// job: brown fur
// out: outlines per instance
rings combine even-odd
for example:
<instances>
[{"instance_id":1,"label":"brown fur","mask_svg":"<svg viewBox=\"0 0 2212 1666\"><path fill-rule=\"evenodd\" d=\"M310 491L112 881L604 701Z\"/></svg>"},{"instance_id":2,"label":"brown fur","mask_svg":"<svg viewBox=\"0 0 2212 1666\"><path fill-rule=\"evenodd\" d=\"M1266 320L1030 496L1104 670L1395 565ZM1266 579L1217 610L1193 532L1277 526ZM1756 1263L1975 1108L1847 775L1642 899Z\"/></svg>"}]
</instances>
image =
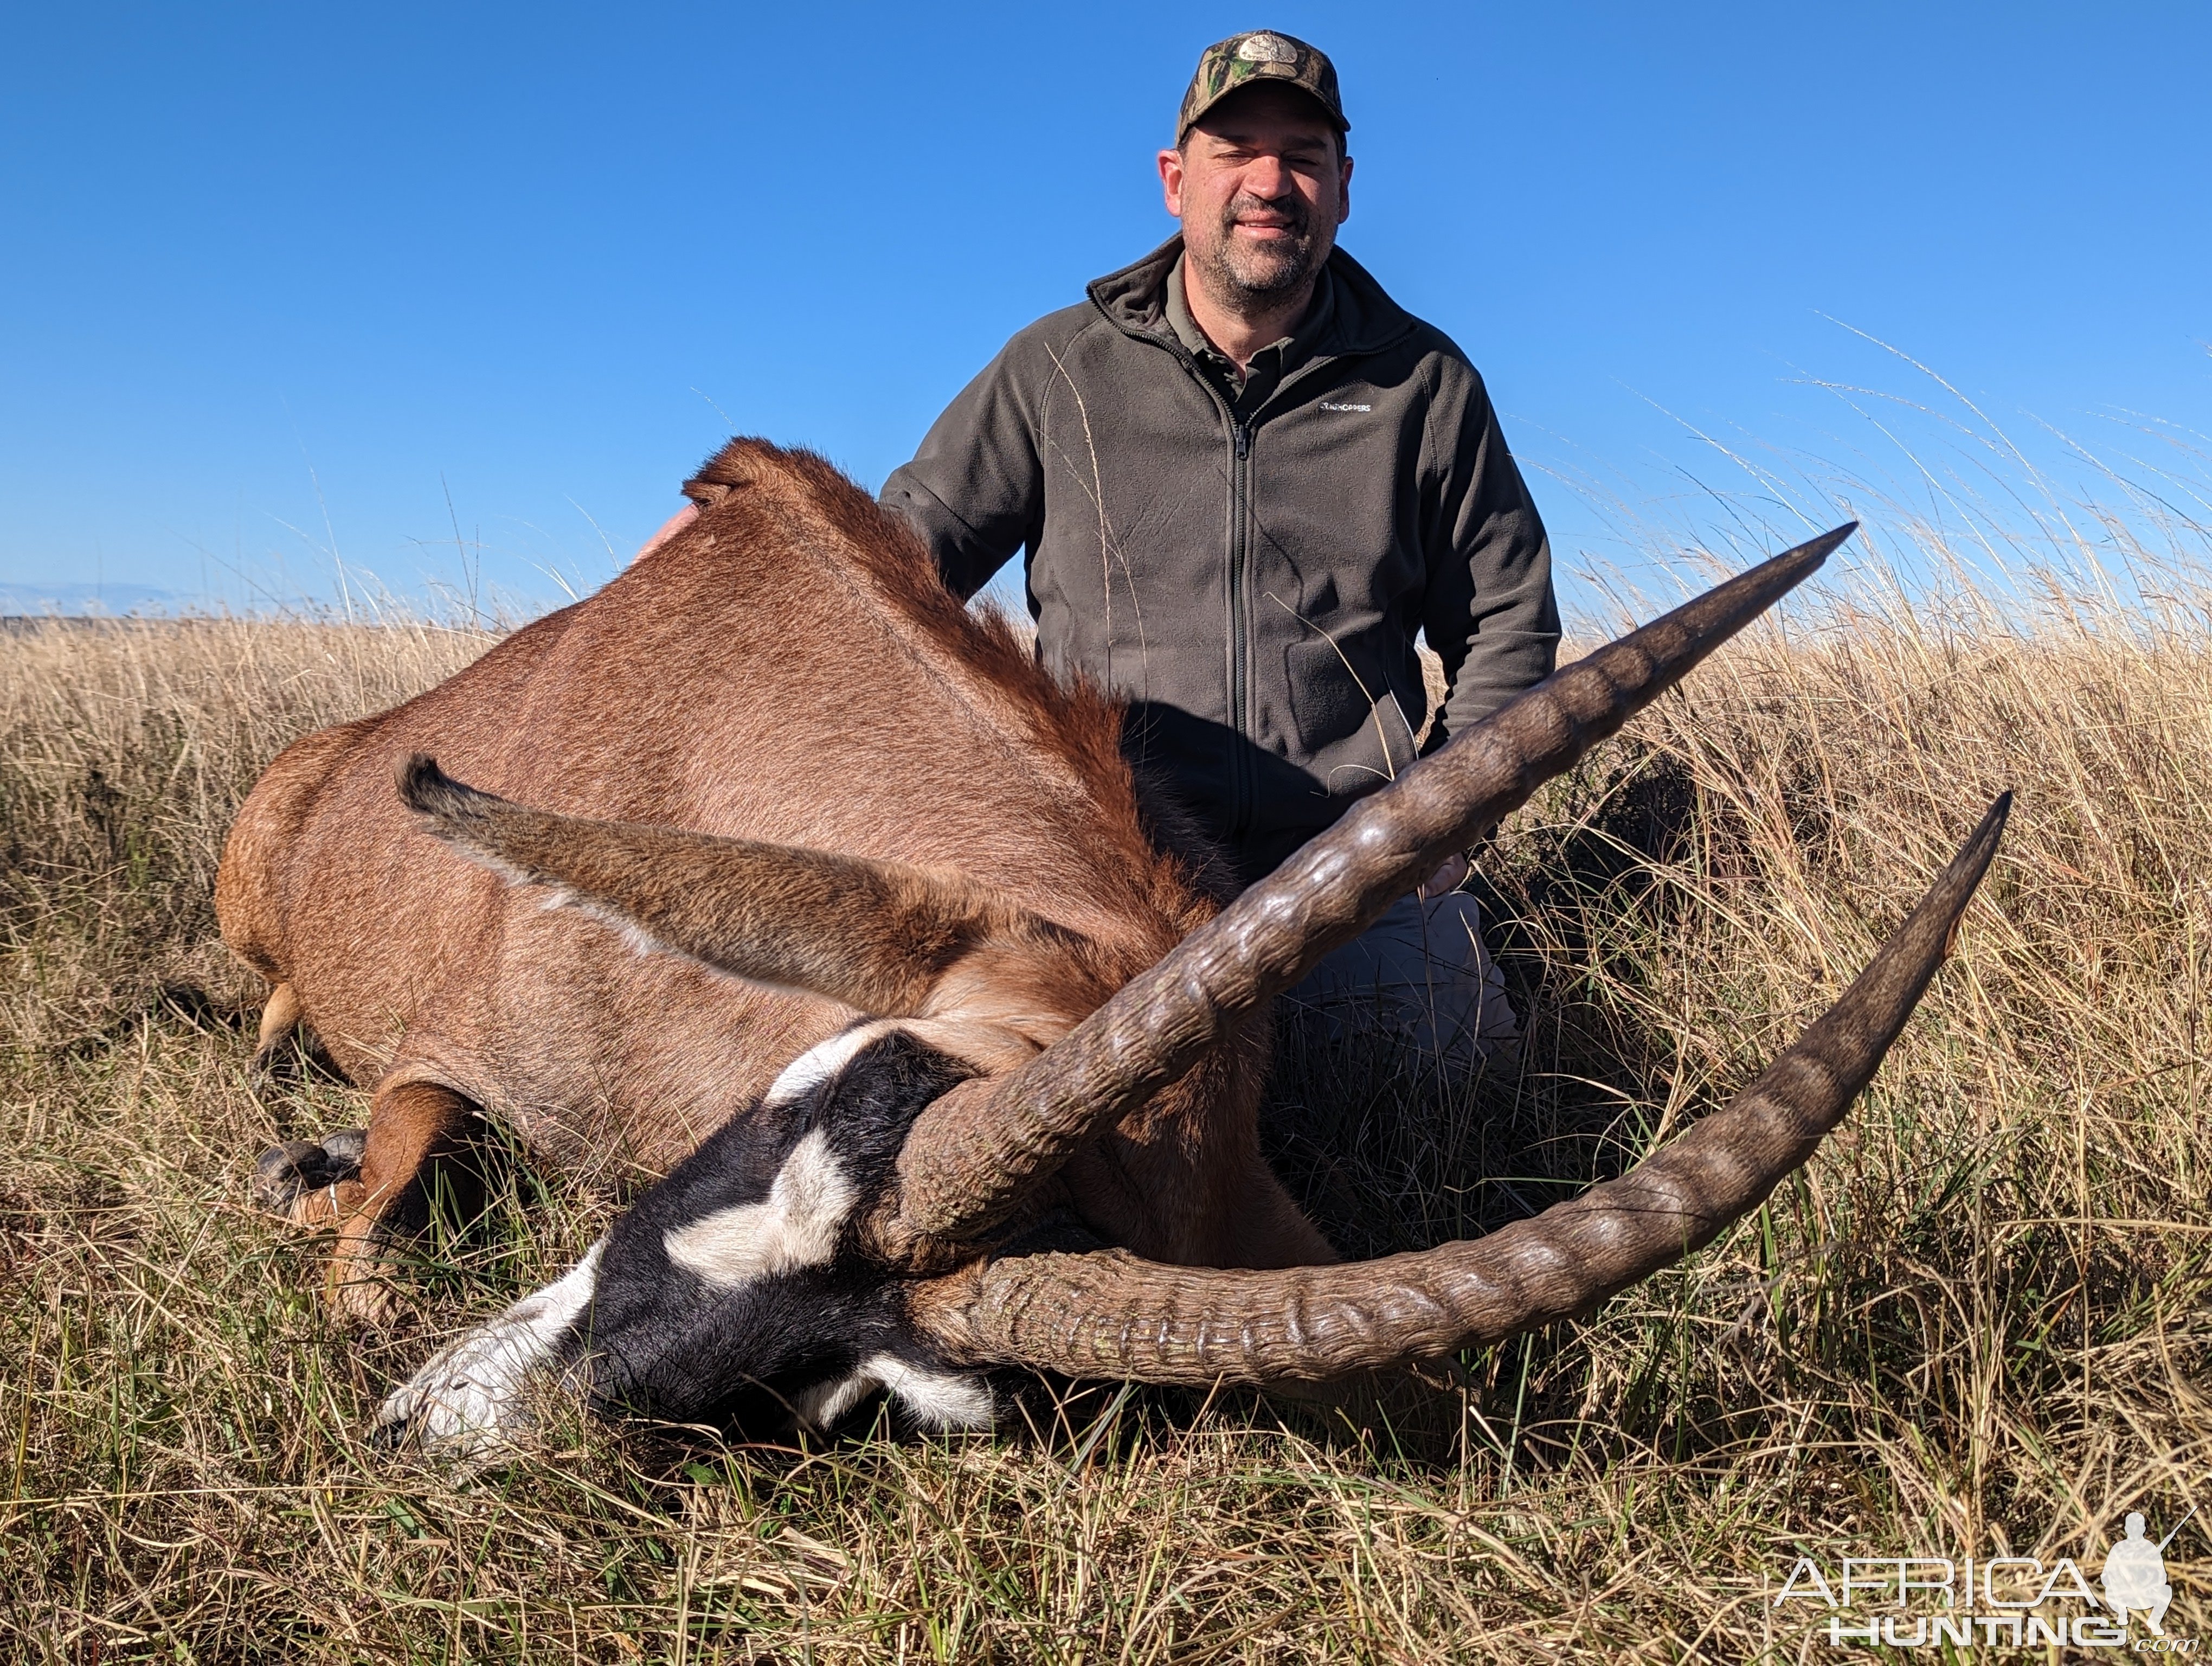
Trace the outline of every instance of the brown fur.
<instances>
[{"instance_id":1,"label":"brown fur","mask_svg":"<svg viewBox=\"0 0 2212 1666\"><path fill-rule=\"evenodd\" d=\"M400 772L400 792L434 833L514 881L553 886L548 902L573 903L636 933L641 950L663 946L760 984L821 994L877 1016L948 1015L977 1001L996 1006L994 992L1019 989L1048 1029L1051 1014L1088 1012L1113 990L1089 939L1005 901L959 874L793 846L534 811L453 781L420 754Z\"/></svg>"},{"instance_id":2,"label":"brown fur","mask_svg":"<svg viewBox=\"0 0 2212 1666\"><path fill-rule=\"evenodd\" d=\"M522 629L447 683L386 714L302 740L273 763L233 828L217 887L224 938L252 965L284 986L338 1067L377 1093L362 1180L332 1189L353 1255L475 1105L509 1123L546 1161L617 1161L638 1177L657 1176L764 1089L782 1065L853 1016L838 1000L737 980L682 954L637 954L612 927L468 861L424 831L392 788L393 769L421 752L477 787L559 815L634 824L605 885L649 908L696 952L732 965L743 952L702 903L700 834L752 842L756 879L769 873L858 957L864 973L841 986L812 962L801 982L1000 1036L963 1050L1010 1063L1060 1033L1215 910L1185 866L1150 843L1110 702L1052 683L1001 618L970 613L942 587L919 540L826 463L810 454L734 441L685 486L702 517L592 597ZM1086 1146L1062 1174L1063 1190L1101 1235L1150 1257L1196 1265L1266 1267L1329 1257L1261 1161L1255 1124L1265 1037L1252 1033ZM720 901L759 920L794 916L738 885ZM827 854L795 880L760 850ZM894 963L902 933L932 969L919 979Z\"/></svg>"}]
</instances>

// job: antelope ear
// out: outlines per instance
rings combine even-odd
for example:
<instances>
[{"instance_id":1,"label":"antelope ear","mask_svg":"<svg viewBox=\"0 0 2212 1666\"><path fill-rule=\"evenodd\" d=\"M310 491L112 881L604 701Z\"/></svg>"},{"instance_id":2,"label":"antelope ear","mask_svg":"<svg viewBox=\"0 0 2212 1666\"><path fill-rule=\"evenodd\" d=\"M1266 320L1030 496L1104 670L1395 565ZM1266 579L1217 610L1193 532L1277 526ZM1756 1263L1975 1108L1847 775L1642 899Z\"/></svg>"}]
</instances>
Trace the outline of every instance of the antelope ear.
<instances>
[{"instance_id":1,"label":"antelope ear","mask_svg":"<svg viewBox=\"0 0 2212 1666\"><path fill-rule=\"evenodd\" d=\"M751 982L826 996L878 1017L947 1016L983 994L997 1006L1018 991L1032 1007L1051 989L1066 992L1045 1006L1079 1005L1073 1012L1045 1014L1047 1029L1066 1027L1103 997L1070 988L1068 972L1090 962L1088 939L1001 900L956 875L797 847L536 811L451 779L428 755L415 754L397 772L400 795L433 835L515 884L551 886L558 903L577 907L625 931L640 948L665 948Z\"/></svg>"}]
</instances>

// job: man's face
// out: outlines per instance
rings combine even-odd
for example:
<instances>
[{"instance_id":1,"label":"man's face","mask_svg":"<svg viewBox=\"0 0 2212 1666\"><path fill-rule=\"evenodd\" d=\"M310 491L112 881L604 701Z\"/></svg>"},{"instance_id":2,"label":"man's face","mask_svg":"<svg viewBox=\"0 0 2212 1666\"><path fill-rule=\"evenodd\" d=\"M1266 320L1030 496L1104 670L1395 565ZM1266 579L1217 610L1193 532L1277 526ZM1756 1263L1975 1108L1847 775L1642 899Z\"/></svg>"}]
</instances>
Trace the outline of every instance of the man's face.
<instances>
[{"instance_id":1,"label":"man's face","mask_svg":"<svg viewBox=\"0 0 2212 1666\"><path fill-rule=\"evenodd\" d=\"M1348 216L1351 160L1340 158L1337 133L1313 100L1291 89L1263 84L1248 87L1218 103L1193 128L1183 149L1161 151L1159 163L1167 209L1182 222L1186 250L1214 299L1235 311L1246 305L1260 307L1295 291L1320 269L1334 246L1335 228Z\"/></svg>"}]
</instances>

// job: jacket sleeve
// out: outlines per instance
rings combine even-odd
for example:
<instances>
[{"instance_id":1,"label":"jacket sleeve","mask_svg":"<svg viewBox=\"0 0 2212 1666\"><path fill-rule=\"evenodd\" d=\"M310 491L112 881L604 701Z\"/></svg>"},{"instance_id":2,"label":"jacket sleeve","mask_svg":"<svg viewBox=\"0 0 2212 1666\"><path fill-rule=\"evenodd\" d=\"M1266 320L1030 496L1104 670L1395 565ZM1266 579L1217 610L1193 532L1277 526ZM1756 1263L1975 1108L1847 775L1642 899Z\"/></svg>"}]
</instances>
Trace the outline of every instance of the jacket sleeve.
<instances>
[{"instance_id":1,"label":"jacket sleeve","mask_svg":"<svg viewBox=\"0 0 2212 1666\"><path fill-rule=\"evenodd\" d=\"M913 460L893 471L879 494L882 506L903 516L928 544L945 584L964 600L980 590L1007 560L1041 535L1044 508L1042 472L1019 373L1021 339L1018 337L963 391L932 426Z\"/></svg>"},{"instance_id":2,"label":"jacket sleeve","mask_svg":"<svg viewBox=\"0 0 2212 1666\"><path fill-rule=\"evenodd\" d=\"M1430 412L1428 468L1425 470L1423 530L1428 581L1421 623L1428 642L1442 660L1449 693L1427 750L1473 726L1553 670L1560 633L1547 537L1518 469L1510 454L1480 378L1464 360L1452 354L1437 358L1437 384Z\"/></svg>"}]
</instances>

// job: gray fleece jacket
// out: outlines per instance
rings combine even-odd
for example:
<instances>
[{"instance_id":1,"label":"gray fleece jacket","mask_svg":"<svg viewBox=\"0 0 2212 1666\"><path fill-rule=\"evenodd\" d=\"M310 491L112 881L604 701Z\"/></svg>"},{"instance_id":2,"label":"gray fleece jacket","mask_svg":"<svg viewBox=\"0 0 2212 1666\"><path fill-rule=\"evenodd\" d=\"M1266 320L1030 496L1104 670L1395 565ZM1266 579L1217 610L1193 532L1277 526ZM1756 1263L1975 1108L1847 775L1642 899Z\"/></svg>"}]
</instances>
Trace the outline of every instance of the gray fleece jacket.
<instances>
[{"instance_id":1,"label":"gray fleece jacket","mask_svg":"<svg viewBox=\"0 0 2212 1666\"><path fill-rule=\"evenodd\" d=\"M1480 719L1553 670L1559 631L1545 532L1476 372L1448 337L1400 308L1341 248L1331 256L1305 325L1253 359L1240 387L1212 356L1193 352L1169 315L1169 280L1182 253L1179 236L1142 260L1090 285L1088 301L1043 318L1017 335L934 423L913 461L892 473L881 497L921 531L952 589L971 596L1018 550L1027 550L1028 599L1047 665L1103 684L1131 702L1130 751L1228 850L1248 883L1413 761L1427 703L1413 641L1419 631L1441 657L1451 691L1425 747Z\"/></svg>"}]
</instances>

